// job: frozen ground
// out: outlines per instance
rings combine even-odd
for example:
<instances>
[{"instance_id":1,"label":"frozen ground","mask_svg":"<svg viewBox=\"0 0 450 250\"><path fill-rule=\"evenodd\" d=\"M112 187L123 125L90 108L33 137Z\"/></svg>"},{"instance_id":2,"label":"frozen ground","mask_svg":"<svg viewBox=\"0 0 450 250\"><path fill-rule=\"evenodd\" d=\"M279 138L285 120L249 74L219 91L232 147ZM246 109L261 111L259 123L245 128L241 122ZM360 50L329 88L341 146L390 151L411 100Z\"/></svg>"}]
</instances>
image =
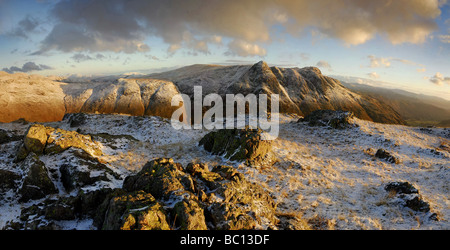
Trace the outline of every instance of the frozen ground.
<instances>
[{"instance_id":1,"label":"frozen ground","mask_svg":"<svg viewBox=\"0 0 450 250\"><path fill-rule=\"evenodd\" d=\"M262 185L277 200L279 213L300 213L304 219L313 219L324 222L328 229L450 229L449 187L450 173L450 153L440 146L450 144L450 130L439 128L417 128L395 125L381 124L354 119L355 127L342 130L337 130L324 127L311 127L305 123L297 123L298 117L281 115L280 135L274 142L273 150L279 161L272 166L245 166L241 163L229 161L219 156L213 156L198 146L198 141L209 131L195 130L174 130L169 120L153 117L137 117L121 115L88 115L84 125L77 128L71 128L67 120L46 125L93 135L93 138L102 144L103 155L100 159L116 172L125 175L137 171L148 161L156 157L170 157L186 166L190 162L205 162L211 167L215 164L233 165L249 179ZM438 214L439 221L429 220L430 213L416 212L402 206L384 190L385 185L393 181L407 181L417 188L425 201L431 205L431 212ZM18 204L12 194L5 194L0 203L0 228L9 220L20 214L20 207L28 204ZM0 168L14 171L18 171L10 156L16 153L17 141L0 145ZM393 164L373 156L380 147L388 151L401 160L401 164ZM16 134L24 134L29 125L14 123L0 124L0 128ZM90 229L91 224L90 220L64 223L63 228ZM49 168L60 159L45 156L43 160ZM102 137L101 133L107 133L116 137ZM108 183L113 187L122 183Z\"/></svg>"}]
</instances>

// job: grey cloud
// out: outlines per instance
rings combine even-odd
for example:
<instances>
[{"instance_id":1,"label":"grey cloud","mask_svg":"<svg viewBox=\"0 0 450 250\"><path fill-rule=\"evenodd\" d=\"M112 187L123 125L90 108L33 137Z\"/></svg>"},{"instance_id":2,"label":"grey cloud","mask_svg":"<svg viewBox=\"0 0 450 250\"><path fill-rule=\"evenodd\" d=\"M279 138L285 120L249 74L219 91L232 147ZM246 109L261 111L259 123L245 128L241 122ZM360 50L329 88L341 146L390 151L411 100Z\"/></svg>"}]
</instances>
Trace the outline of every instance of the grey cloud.
<instances>
[{"instance_id":1,"label":"grey cloud","mask_svg":"<svg viewBox=\"0 0 450 250\"><path fill-rule=\"evenodd\" d=\"M20 21L19 22L16 28L15 28L11 31L7 33L7 35L12 36L20 37L28 39L29 37L29 33L35 32L40 23L37 19L29 15L28 14L25 18Z\"/></svg>"},{"instance_id":2,"label":"grey cloud","mask_svg":"<svg viewBox=\"0 0 450 250\"><path fill-rule=\"evenodd\" d=\"M9 73L22 72L26 73L29 72L36 71L49 70L54 68L47 65L41 64L39 64L39 65L33 62L27 62L20 68L16 66L12 66L8 68L4 68L1 70Z\"/></svg>"},{"instance_id":3,"label":"grey cloud","mask_svg":"<svg viewBox=\"0 0 450 250\"><path fill-rule=\"evenodd\" d=\"M318 1L302 0L295 1L287 0L248 0L244 1L202 0L83 0L67 0L56 3L51 13L57 24L42 42L39 50L33 54L42 54L52 50L67 52L98 51L109 51L131 53L149 51L149 46L144 42L148 36L160 37L168 46L168 52L173 53L181 48L186 48L194 52L209 54L209 45L219 38L230 38L232 42L228 46L230 55L252 56L265 54L261 45L271 42L270 29L277 24L283 26L287 32L297 36L312 29L326 37L336 38L351 46L365 43L379 34L394 44L405 43L422 43L437 27L435 20L440 14L440 0L322 0ZM248 45L250 49L244 49L243 44Z\"/></svg>"},{"instance_id":4,"label":"grey cloud","mask_svg":"<svg viewBox=\"0 0 450 250\"><path fill-rule=\"evenodd\" d=\"M440 72L437 72L436 74L429 79L429 81L439 86L441 86L445 83L450 85L450 77L443 76Z\"/></svg>"},{"instance_id":5,"label":"grey cloud","mask_svg":"<svg viewBox=\"0 0 450 250\"><path fill-rule=\"evenodd\" d=\"M106 58L107 57L102 54L98 53L93 57L89 56L90 55L80 53L76 53L70 58L74 61L78 63L86 61L97 60L102 60Z\"/></svg>"}]
</instances>

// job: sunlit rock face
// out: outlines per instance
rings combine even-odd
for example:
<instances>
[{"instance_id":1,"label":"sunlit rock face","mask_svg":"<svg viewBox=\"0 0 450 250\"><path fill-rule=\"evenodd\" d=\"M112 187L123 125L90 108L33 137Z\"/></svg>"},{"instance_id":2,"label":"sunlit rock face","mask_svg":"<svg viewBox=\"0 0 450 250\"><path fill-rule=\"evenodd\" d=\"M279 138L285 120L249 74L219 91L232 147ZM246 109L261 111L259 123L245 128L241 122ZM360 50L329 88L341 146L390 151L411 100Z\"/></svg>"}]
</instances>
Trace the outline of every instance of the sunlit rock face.
<instances>
[{"instance_id":1,"label":"sunlit rock face","mask_svg":"<svg viewBox=\"0 0 450 250\"><path fill-rule=\"evenodd\" d=\"M21 119L31 122L45 122L60 121L67 113L92 113L115 114L124 114L140 116L145 115L151 115L170 118L172 114L180 106L171 106L171 98L180 93L175 85L169 81L150 79L138 79L112 78L89 81L75 82L67 83L65 79L54 77L45 77L20 73L12 74L1 72L0 77L0 102L4 108L0 109L0 122L9 122Z\"/></svg>"}]
</instances>

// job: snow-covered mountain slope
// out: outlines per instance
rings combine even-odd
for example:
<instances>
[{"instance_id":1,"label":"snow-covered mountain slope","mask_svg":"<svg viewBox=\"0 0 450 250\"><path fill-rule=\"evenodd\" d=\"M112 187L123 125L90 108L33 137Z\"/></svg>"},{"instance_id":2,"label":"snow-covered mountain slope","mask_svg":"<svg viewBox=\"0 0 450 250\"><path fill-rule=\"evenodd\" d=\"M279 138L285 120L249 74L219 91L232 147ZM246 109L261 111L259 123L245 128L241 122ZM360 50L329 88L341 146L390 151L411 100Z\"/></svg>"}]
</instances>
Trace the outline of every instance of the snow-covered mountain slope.
<instances>
[{"instance_id":1,"label":"snow-covered mountain slope","mask_svg":"<svg viewBox=\"0 0 450 250\"><path fill-rule=\"evenodd\" d=\"M272 165L248 165L211 154L197 144L208 131L202 130L174 130L169 120L151 116L141 116L91 114L78 117L67 117L63 121L43 124L65 130L76 130L82 134L90 134L94 140L101 144L102 153L97 160L113 171L117 176L122 177L138 172L148 161L160 157L169 157L185 166L192 162L206 163L211 168L217 164L233 166L249 180L258 184L271 194L277 204L278 216L296 214L309 223L312 228L345 229L450 229L449 191L450 167L450 130L438 128L413 128L400 125L387 125L352 118L354 126L343 129L334 129L327 127L313 127L304 122L299 122L296 115L281 115L279 137L273 141L273 152L278 161ZM31 124L17 122L0 124L0 128L6 135L0 145L0 169L18 174L22 171L14 161L23 136ZM385 190L386 185L393 182L408 182L418 189L422 199L431 206L428 212L415 211L405 206L401 197ZM7 188L0 201L0 229L8 221L16 221L22 210L42 200L19 203L14 191ZM39 158L53 174L51 178L60 191L58 195L71 195L64 190L57 167L62 162L72 158L70 150L63 154L44 155ZM62 229L93 229L92 220L78 220L56 221ZM114 188L122 185L121 177L86 185L83 190L93 190L106 187ZM378 149L384 149L398 160L397 164L375 156ZM100 174L96 172L91 177Z\"/></svg>"},{"instance_id":2,"label":"snow-covered mountain slope","mask_svg":"<svg viewBox=\"0 0 450 250\"><path fill-rule=\"evenodd\" d=\"M323 75L319 69L314 67L298 68L288 68L270 67L262 61L252 65L221 66L217 65L193 65L170 71L143 76L110 76L94 78L65 79L54 77L30 76L22 73L16 74L9 74L3 71L0 75L0 89L4 93L0 97L0 102L8 109L0 111L0 122L8 122L23 118L29 121L47 122L61 120L64 114L81 112L90 113L115 113L137 115L156 115L169 118L178 107L171 107L170 101L173 96L181 92L193 97L193 86L201 86L203 95L211 93L217 93L223 97L227 94L278 94L280 98L280 112L306 115L316 110L324 109L352 111L359 118L383 123L404 124L403 120L397 112L388 105L368 96L361 96L344 87L338 80Z\"/></svg>"},{"instance_id":3,"label":"snow-covered mountain slope","mask_svg":"<svg viewBox=\"0 0 450 250\"><path fill-rule=\"evenodd\" d=\"M216 65L193 65L166 72L152 74L145 77L169 80L179 87L180 92L193 96L193 86L202 86L203 96L213 92L223 96L227 94L280 94L280 112L291 113L296 113L300 115L306 115L315 110L322 109L343 110L352 111L359 118L383 123L404 124L403 120L397 112L388 105L368 96L362 96L346 88L336 79L322 75L321 71L317 67L294 68L269 67L266 62L261 61L253 65L220 66Z\"/></svg>"}]
</instances>

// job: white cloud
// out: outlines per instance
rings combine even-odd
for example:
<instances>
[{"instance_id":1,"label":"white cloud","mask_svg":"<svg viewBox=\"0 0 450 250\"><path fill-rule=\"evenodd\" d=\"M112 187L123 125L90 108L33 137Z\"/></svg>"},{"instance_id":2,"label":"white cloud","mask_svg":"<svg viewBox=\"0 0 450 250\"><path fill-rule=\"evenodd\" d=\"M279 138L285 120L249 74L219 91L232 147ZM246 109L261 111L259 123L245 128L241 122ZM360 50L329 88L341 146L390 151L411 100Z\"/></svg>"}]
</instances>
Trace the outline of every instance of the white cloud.
<instances>
[{"instance_id":1,"label":"white cloud","mask_svg":"<svg viewBox=\"0 0 450 250\"><path fill-rule=\"evenodd\" d=\"M439 38L442 43L450 43L450 35L440 35Z\"/></svg>"},{"instance_id":2,"label":"white cloud","mask_svg":"<svg viewBox=\"0 0 450 250\"><path fill-rule=\"evenodd\" d=\"M367 74L370 78L375 79L377 79L381 77L377 74L379 73L373 72Z\"/></svg>"},{"instance_id":3,"label":"white cloud","mask_svg":"<svg viewBox=\"0 0 450 250\"><path fill-rule=\"evenodd\" d=\"M397 62L408 65L419 67L422 67L420 68L415 70L418 72L426 72L425 65L409 60L405 59L390 57L377 57L373 55L369 55L368 57L370 60L369 68L378 68L382 67L389 68L392 66L392 62Z\"/></svg>"},{"instance_id":4,"label":"white cloud","mask_svg":"<svg viewBox=\"0 0 450 250\"><path fill-rule=\"evenodd\" d=\"M228 45L229 50L224 54L229 55L235 55L243 57L254 56L264 56L268 53L267 52L264 48L261 47L256 44L252 44L242 40L232 40Z\"/></svg>"},{"instance_id":5,"label":"white cloud","mask_svg":"<svg viewBox=\"0 0 450 250\"><path fill-rule=\"evenodd\" d=\"M415 70L418 72L421 73L426 72L426 68L420 68Z\"/></svg>"},{"instance_id":6,"label":"white cloud","mask_svg":"<svg viewBox=\"0 0 450 250\"><path fill-rule=\"evenodd\" d=\"M441 86L445 84L449 84L450 86L450 77L445 77L439 72L438 71L435 75L430 78L429 77L429 81L439 86Z\"/></svg>"},{"instance_id":7,"label":"white cloud","mask_svg":"<svg viewBox=\"0 0 450 250\"><path fill-rule=\"evenodd\" d=\"M369 55L368 57L370 60L370 66L368 67L375 68L382 67L386 67L386 68L391 66L391 63L389 58L376 57L373 55Z\"/></svg>"},{"instance_id":8,"label":"white cloud","mask_svg":"<svg viewBox=\"0 0 450 250\"><path fill-rule=\"evenodd\" d=\"M332 71L332 67L331 66L327 61L322 60L320 61L316 64L317 67L327 69L328 71Z\"/></svg>"}]
</instances>

